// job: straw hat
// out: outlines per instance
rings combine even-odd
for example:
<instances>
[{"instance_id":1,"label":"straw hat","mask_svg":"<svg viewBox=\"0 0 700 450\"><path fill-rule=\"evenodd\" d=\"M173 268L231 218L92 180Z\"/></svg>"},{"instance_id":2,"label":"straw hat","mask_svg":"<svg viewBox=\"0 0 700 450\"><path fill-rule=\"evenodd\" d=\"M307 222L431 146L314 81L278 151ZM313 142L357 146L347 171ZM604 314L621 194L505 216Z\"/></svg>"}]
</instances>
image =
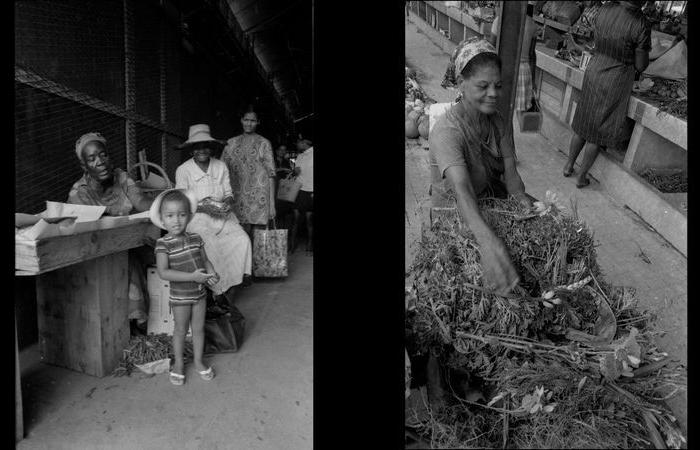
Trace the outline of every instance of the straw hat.
<instances>
[{"instance_id":1,"label":"straw hat","mask_svg":"<svg viewBox=\"0 0 700 450\"><path fill-rule=\"evenodd\" d=\"M160 209L163 197L170 192L177 191L181 191L185 194L189 201L191 214L195 213L197 209L198 200L196 196L192 191L181 189L168 189L159 194L151 205L149 212L149 216L152 223L162 229L165 229L160 216Z\"/></svg>"},{"instance_id":2,"label":"straw hat","mask_svg":"<svg viewBox=\"0 0 700 450\"><path fill-rule=\"evenodd\" d=\"M201 142L208 142L215 143L221 145L225 145L224 141L213 138L211 135L209 126L205 124L197 124L190 126L188 138L185 142L181 144L176 147L178 149L184 149L188 147L193 144Z\"/></svg>"}]
</instances>

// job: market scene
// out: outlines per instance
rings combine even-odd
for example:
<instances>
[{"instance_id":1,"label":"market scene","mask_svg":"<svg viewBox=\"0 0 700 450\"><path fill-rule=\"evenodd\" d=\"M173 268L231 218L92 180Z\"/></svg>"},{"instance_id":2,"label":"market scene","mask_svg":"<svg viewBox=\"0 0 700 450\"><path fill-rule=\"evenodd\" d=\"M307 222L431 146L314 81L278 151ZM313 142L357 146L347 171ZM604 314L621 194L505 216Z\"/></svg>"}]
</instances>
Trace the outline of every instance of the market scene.
<instances>
[{"instance_id":1,"label":"market scene","mask_svg":"<svg viewBox=\"0 0 700 450\"><path fill-rule=\"evenodd\" d=\"M14 1L15 42L15 442L19 449L50 448L181 448L312 449L314 192L313 188L312 1L263 0L178 0Z\"/></svg>"},{"instance_id":2,"label":"market scene","mask_svg":"<svg viewBox=\"0 0 700 450\"><path fill-rule=\"evenodd\" d=\"M405 375L405 448L687 448L687 18L686 1L409 1L405 10Z\"/></svg>"}]
</instances>

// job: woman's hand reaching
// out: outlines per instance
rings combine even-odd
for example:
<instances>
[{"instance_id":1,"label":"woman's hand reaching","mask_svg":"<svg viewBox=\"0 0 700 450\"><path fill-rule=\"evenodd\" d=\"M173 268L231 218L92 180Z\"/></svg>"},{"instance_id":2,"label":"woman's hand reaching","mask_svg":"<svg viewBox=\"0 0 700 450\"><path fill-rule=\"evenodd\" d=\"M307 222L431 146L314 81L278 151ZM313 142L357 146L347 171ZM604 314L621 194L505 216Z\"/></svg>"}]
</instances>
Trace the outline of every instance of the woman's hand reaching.
<instances>
[{"instance_id":1,"label":"woman's hand reaching","mask_svg":"<svg viewBox=\"0 0 700 450\"><path fill-rule=\"evenodd\" d=\"M508 294L519 282L519 277L512 263L505 246L501 239L494 235L480 243L480 249L484 283L489 288L498 294Z\"/></svg>"}]
</instances>

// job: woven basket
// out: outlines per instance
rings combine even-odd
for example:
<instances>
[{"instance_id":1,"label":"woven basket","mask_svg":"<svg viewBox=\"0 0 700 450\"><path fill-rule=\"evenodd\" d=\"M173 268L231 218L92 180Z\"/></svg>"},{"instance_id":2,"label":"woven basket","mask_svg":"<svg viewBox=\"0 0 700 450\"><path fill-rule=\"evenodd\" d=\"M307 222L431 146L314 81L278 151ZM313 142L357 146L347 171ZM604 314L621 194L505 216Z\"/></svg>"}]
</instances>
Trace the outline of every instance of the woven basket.
<instances>
[{"instance_id":1,"label":"woven basket","mask_svg":"<svg viewBox=\"0 0 700 450\"><path fill-rule=\"evenodd\" d=\"M173 187L172 183L165 172L162 167L154 163L148 162L147 161L138 163L132 166L129 171L129 176L131 176L135 169L141 166L151 167L152 168L159 172L161 177L166 181L167 187L156 187L148 185L145 181L141 180L140 181L136 181L136 185L145 193L149 194L154 197L164 191Z\"/></svg>"}]
</instances>

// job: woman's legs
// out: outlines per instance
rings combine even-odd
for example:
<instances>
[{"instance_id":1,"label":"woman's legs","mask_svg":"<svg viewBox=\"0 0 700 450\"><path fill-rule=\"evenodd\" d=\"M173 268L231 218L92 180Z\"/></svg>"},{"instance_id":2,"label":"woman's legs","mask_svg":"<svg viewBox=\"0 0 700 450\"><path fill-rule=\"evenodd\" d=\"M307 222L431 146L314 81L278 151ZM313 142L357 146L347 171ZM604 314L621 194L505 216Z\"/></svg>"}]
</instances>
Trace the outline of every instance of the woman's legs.
<instances>
[{"instance_id":1,"label":"woman's legs","mask_svg":"<svg viewBox=\"0 0 700 450\"><path fill-rule=\"evenodd\" d=\"M174 373L180 374L184 375L184 341L187 333L192 311L192 307L189 305L172 306L172 310L175 322L173 334L173 348L175 360L173 370Z\"/></svg>"},{"instance_id":2,"label":"woman's legs","mask_svg":"<svg viewBox=\"0 0 700 450\"><path fill-rule=\"evenodd\" d=\"M206 312L206 299L202 299L196 304L191 306L191 321L193 340L194 363L196 371L203 371L207 369L202 360L204 345L204 327Z\"/></svg>"},{"instance_id":3,"label":"woman's legs","mask_svg":"<svg viewBox=\"0 0 700 450\"><path fill-rule=\"evenodd\" d=\"M582 187L587 186L590 182L587 177L587 174L597 157L600 152L600 146L589 141L586 145L583 160L581 166L581 172L578 178L577 183L577 187Z\"/></svg>"},{"instance_id":4,"label":"woman's legs","mask_svg":"<svg viewBox=\"0 0 700 450\"><path fill-rule=\"evenodd\" d=\"M577 158L579 155L586 141L578 135L574 133L571 140L568 159L564 167L563 171L563 175L566 177L570 176L573 172L573 168Z\"/></svg>"}]
</instances>

